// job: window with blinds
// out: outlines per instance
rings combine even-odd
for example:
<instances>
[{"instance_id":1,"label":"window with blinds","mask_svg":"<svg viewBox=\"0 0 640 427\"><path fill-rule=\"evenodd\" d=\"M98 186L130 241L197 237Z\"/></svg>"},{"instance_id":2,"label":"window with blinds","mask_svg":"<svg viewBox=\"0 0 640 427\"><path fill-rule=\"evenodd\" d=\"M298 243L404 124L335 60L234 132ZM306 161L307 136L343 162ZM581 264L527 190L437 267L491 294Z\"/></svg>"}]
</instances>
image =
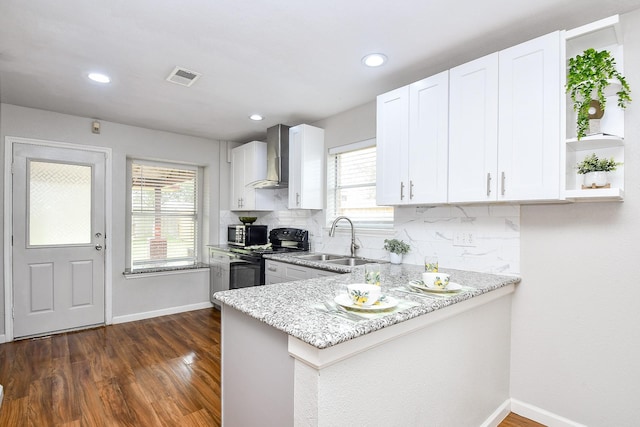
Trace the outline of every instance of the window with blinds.
<instances>
[{"instance_id":1,"label":"window with blinds","mask_svg":"<svg viewBox=\"0 0 640 427\"><path fill-rule=\"evenodd\" d=\"M358 228L391 228L393 224L393 208L385 206L376 206L376 148L374 139L346 146L331 149L328 164L328 175L327 220L329 224L337 217L344 215L351 219Z\"/></svg>"},{"instance_id":2,"label":"window with blinds","mask_svg":"<svg viewBox=\"0 0 640 427\"><path fill-rule=\"evenodd\" d=\"M130 236L130 267L132 271L151 268L189 266L197 263L198 231L198 167L154 163L131 160L131 213Z\"/></svg>"}]
</instances>

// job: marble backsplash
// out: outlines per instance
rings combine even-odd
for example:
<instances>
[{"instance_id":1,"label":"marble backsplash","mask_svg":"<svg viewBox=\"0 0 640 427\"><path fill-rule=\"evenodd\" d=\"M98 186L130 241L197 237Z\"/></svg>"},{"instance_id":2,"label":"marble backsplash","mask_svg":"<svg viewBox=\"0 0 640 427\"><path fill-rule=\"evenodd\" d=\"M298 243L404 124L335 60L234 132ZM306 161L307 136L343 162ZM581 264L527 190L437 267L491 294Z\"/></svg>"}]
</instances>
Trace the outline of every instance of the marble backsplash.
<instances>
[{"instance_id":1,"label":"marble backsplash","mask_svg":"<svg viewBox=\"0 0 640 427\"><path fill-rule=\"evenodd\" d=\"M357 252L358 256L389 260L388 253L383 249L384 239L395 238L403 240L411 245L411 251L404 256L403 262L409 264L422 264L425 256L437 255L441 266L480 272L506 274L520 274L520 205L501 205L465 205L397 207L394 212L395 218L393 229L382 231L356 230L356 240L360 248ZM329 237L324 211L310 210L287 210L287 190L277 190L275 194L276 200L276 210L268 212L250 212L222 211L220 217L220 237L225 238L227 225L239 223L238 216L258 216L257 224L269 225L269 229L279 227L295 227L309 230L312 251L342 254L349 254L350 232L347 221L339 222L339 230L334 237ZM455 236L472 234L473 240L466 246L454 245Z\"/></svg>"}]
</instances>

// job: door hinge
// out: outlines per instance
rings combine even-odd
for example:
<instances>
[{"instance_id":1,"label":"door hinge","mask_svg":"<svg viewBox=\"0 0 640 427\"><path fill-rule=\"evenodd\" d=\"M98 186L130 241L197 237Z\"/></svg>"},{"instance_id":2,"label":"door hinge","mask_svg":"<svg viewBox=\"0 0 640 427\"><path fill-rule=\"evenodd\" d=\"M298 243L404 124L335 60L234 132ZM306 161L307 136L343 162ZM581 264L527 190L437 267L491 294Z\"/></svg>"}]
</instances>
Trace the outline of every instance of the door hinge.
<instances>
[{"instance_id":1,"label":"door hinge","mask_svg":"<svg viewBox=\"0 0 640 427\"><path fill-rule=\"evenodd\" d=\"M15 165L16 164L12 162L11 165L11 174L14 174Z\"/></svg>"},{"instance_id":2,"label":"door hinge","mask_svg":"<svg viewBox=\"0 0 640 427\"><path fill-rule=\"evenodd\" d=\"M12 319L15 319L15 309L12 305Z\"/></svg>"}]
</instances>

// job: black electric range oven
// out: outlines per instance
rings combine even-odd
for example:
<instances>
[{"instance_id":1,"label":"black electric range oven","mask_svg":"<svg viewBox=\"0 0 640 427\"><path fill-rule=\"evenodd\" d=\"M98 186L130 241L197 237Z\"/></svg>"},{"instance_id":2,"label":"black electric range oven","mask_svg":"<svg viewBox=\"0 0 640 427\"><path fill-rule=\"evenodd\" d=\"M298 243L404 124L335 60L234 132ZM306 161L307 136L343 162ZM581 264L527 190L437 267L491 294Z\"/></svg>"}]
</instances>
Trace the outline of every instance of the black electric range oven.
<instances>
[{"instance_id":1,"label":"black electric range oven","mask_svg":"<svg viewBox=\"0 0 640 427\"><path fill-rule=\"evenodd\" d=\"M265 245L244 246L210 247L209 255L211 291L211 301L217 304L212 295L217 291L263 285L265 284L265 260L263 255L269 254L291 252L304 252L309 250L308 230L294 228L277 228L269 231L269 243Z\"/></svg>"}]
</instances>

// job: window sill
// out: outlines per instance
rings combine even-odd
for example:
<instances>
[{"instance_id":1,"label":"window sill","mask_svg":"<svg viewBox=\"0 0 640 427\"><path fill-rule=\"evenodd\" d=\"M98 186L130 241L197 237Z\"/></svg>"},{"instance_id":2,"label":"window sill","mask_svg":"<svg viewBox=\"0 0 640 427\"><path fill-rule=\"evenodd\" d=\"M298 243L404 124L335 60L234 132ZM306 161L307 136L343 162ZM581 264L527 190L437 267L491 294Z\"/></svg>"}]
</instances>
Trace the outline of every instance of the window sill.
<instances>
[{"instance_id":1,"label":"window sill","mask_svg":"<svg viewBox=\"0 0 640 427\"><path fill-rule=\"evenodd\" d=\"M126 271L122 273L126 280L144 278L155 276L160 276L178 274L190 273L198 271L209 271L209 265L202 263L193 266L177 267L152 268L134 271Z\"/></svg>"}]
</instances>

